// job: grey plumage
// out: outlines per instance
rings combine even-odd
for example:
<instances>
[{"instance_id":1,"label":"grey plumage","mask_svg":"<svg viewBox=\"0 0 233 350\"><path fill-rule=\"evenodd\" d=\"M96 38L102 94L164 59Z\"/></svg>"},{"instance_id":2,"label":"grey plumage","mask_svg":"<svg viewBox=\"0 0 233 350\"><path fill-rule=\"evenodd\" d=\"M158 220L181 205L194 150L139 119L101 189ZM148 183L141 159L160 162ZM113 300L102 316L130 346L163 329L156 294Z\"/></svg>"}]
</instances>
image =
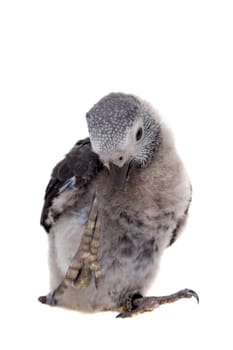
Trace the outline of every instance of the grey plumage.
<instances>
[{"instance_id":1,"label":"grey plumage","mask_svg":"<svg viewBox=\"0 0 233 350\"><path fill-rule=\"evenodd\" d=\"M78 142L62 161L54 168L51 179L47 188L41 222L49 234L51 293L60 285L77 251L82 245L82 236L87 225L94 194L96 198L96 204L100 234L96 256L101 267L102 278L96 286L95 277L91 277L85 288L77 288L70 284L62 295L56 295L56 304L85 311L108 310L116 310L127 303L128 297L134 295L139 296L144 294L156 275L160 259L165 248L175 241L185 222L191 199L191 187L189 178L176 151L171 132L161 120L157 112L146 102L134 96L115 92L103 98L86 114L90 138ZM50 303L46 297L43 302ZM85 263L85 272L89 269ZM191 293L187 293L184 297L189 297Z\"/></svg>"},{"instance_id":2,"label":"grey plumage","mask_svg":"<svg viewBox=\"0 0 233 350\"><path fill-rule=\"evenodd\" d=\"M134 144L129 139L132 132L141 127L144 133L144 134L139 147L135 145L134 149L130 149L131 153L128 153L130 159L142 166L146 166L151 159L159 144L160 140L159 134L160 132L160 127L159 120L156 120L148 111L144 103L134 96L119 93L117 94L113 93L101 99L87 114L87 120L89 132L93 149L97 154L101 155L101 160L106 163L106 156L107 158L110 151L111 153L110 158L123 156L127 149ZM124 163L125 159L124 158L120 164Z\"/></svg>"}]
</instances>

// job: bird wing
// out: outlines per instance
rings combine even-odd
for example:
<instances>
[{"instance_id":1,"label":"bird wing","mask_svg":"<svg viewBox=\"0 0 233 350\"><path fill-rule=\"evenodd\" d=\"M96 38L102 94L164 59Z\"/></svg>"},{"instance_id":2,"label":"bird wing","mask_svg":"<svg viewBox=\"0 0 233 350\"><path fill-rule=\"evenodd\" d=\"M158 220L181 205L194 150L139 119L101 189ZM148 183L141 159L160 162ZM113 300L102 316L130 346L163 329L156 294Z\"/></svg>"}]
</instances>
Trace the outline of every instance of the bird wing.
<instances>
[{"instance_id":1,"label":"bird wing","mask_svg":"<svg viewBox=\"0 0 233 350\"><path fill-rule=\"evenodd\" d=\"M77 142L64 159L55 166L52 172L51 178L48 184L45 192L44 201L40 223L48 233L52 225L51 220L47 220L49 215L53 215L53 224L58 217L51 210L54 199L59 197L63 193L68 190L75 187L79 189L86 187L103 167L103 165L99 159L98 155L92 151L91 146L90 139L86 138Z\"/></svg>"}]
</instances>

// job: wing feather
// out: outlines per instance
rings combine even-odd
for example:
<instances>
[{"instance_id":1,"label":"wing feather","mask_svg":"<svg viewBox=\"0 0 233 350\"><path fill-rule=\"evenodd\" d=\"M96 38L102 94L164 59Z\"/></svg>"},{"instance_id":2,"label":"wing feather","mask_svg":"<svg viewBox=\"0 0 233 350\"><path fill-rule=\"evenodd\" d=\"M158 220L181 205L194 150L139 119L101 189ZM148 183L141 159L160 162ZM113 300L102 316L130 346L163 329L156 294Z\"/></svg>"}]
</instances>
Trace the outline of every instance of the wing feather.
<instances>
[{"instance_id":1,"label":"wing feather","mask_svg":"<svg viewBox=\"0 0 233 350\"><path fill-rule=\"evenodd\" d=\"M46 188L45 192L44 201L44 205L42 211L40 223L44 228L48 233L52 224L47 220L49 215L50 210L52 206L53 200L63 193L65 191L73 187L81 188L88 185L97 174L103 167L103 166L97 154L92 151L91 146L90 139L86 137L86 139L78 141L68 154L66 155L64 159L57 164L54 168L52 172L51 178ZM56 220L56 217L53 218Z\"/></svg>"}]
</instances>

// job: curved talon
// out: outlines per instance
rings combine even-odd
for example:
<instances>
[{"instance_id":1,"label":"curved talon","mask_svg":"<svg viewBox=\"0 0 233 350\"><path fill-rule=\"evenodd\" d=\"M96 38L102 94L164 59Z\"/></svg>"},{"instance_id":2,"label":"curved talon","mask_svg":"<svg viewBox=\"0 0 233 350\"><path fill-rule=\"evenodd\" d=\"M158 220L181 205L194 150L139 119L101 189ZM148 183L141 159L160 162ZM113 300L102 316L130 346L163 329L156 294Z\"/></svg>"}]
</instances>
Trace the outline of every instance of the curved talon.
<instances>
[{"instance_id":1,"label":"curved talon","mask_svg":"<svg viewBox=\"0 0 233 350\"><path fill-rule=\"evenodd\" d=\"M190 294L190 298L193 297L195 297L197 301L198 305L199 303L199 298L198 294L194 291L190 289L185 289L184 292L185 290L187 294L187 298L189 293Z\"/></svg>"}]
</instances>

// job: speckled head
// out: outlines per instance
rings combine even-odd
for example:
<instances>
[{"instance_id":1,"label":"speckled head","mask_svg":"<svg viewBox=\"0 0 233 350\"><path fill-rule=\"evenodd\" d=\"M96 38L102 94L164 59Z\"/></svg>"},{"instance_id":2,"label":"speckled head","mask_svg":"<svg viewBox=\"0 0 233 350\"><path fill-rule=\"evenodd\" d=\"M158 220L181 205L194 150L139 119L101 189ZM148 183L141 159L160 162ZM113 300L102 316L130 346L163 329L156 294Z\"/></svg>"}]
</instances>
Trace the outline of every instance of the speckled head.
<instances>
[{"instance_id":1,"label":"speckled head","mask_svg":"<svg viewBox=\"0 0 233 350\"><path fill-rule=\"evenodd\" d=\"M94 151L98 153L104 150L108 152L118 148L125 143L125 139L129 130L133 125L140 114L140 104L134 96L121 93L111 93L103 98L96 104L93 107L86 115L90 137Z\"/></svg>"},{"instance_id":2,"label":"speckled head","mask_svg":"<svg viewBox=\"0 0 233 350\"><path fill-rule=\"evenodd\" d=\"M109 170L112 177L118 188L124 189L130 173L134 167L144 167L148 166L159 143L159 138L160 126L147 109L145 103L135 96L121 93L111 93L100 100L87 114L87 122L93 151L98 154L102 162Z\"/></svg>"}]
</instances>

